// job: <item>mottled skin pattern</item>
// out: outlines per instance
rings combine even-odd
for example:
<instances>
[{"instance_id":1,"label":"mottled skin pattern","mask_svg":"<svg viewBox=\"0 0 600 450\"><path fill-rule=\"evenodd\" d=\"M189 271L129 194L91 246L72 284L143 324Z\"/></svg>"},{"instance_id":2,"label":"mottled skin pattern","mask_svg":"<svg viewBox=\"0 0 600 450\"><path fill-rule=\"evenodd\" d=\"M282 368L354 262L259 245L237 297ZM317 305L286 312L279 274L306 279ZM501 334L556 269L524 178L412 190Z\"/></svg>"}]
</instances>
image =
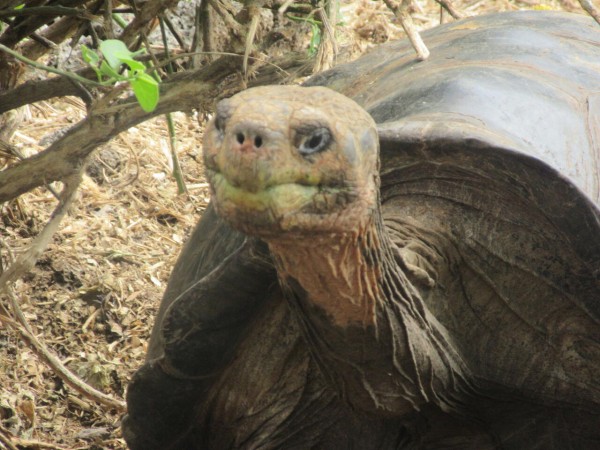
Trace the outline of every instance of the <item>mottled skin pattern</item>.
<instances>
[{"instance_id":1,"label":"mottled skin pattern","mask_svg":"<svg viewBox=\"0 0 600 450\"><path fill-rule=\"evenodd\" d=\"M369 228L378 205L378 140L374 122L348 99L325 88L308 89L296 87L281 89L268 87L244 92L219 104L217 117L206 133L205 156L207 175L215 193L217 212L241 231L266 239L274 255L281 255L281 274L291 274L287 269L293 266L304 271L294 276L303 280L302 285L312 284L315 295L314 302L320 304L342 327L352 324L373 325L376 297L374 272L361 270L359 248L356 241ZM345 271L330 279L336 286L325 285L315 278L315 273L325 274L339 267ZM303 249L313 253L320 248L328 249L320 258L314 253L315 265L298 264L309 256ZM312 139L323 148L316 151L308 147ZM339 297L329 295L332 288L340 293ZM262 142L259 148L253 143L257 139ZM298 149L307 146L305 155ZM336 254L334 262L328 258ZM242 135L245 141L237 142Z\"/></svg>"},{"instance_id":2,"label":"mottled skin pattern","mask_svg":"<svg viewBox=\"0 0 600 450\"><path fill-rule=\"evenodd\" d=\"M215 120L209 126L205 135L204 151L207 174L217 198L219 214L233 222L240 231L261 236L285 237L302 236L313 231L317 233L349 233L345 226L350 222L355 224L354 234L365 227L371 211L377 208L378 185L377 181L378 139L374 121L366 114L349 114L357 106L349 99L321 87L309 90L296 87L281 89L266 87L243 92L232 98L219 103ZM310 144L324 147L314 151ZM323 152L333 146L338 150L331 152ZM329 106L322 108L325 101Z\"/></svg>"},{"instance_id":3,"label":"mottled skin pattern","mask_svg":"<svg viewBox=\"0 0 600 450\"><path fill-rule=\"evenodd\" d=\"M395 415L406 414L428 402L430 398L457 395L458 390L466 391L465 366L445 332L427 310L411 284L398 268L391 243L384 230L379 206L378 141L373 120L354 102L326 88L271 87L248 90L222 103L206 135L205 158L208 179L213 187L216 211L236 228L265 240L275 261L280 282L297 313L321 369L340 387L353 393L347 399L360 410Z\"/></svg>"},{"instance_id":4,"label":"mottled skin pattern","mask_svg":"<svg viewBox=\"0 0 600 450\"><path fill-rule=\"evenodd\" d=\"M217 212L239 230L266 240L274 260L280 282L296 311L316 360L337 385L353 393L347 400L360 410L400 416L432 402L444 409L453 409L487 374L480 373L480 367L470 367L454 338L444 324L461 318L459 311L439 309L443 293L456 277L447 261L461 258L441 224L413 222L411 242L398 245L386 229L379 204L378 143L372 119L355 103L326 88L264 87L246 91L222 103L207 133L205 160ZM561 352L555 352L556 344L539 342L535 330L527 330L521 338L531 342L521 355L531 362L555 353L553 365L540 374L486 380L523 391L546 393L566 401L575 396L600 403L600 380L593 374L599 360L585 361L585 356L566 350L574 345L564 332ZM597 325L583 312L561 310L561 328L579 336L597 335ZM407 217L388 209L389 221L398 233L407 234ZM323 134L318 151L303 152L303 145L310 143L314 133ZM577 371L577 381L563 370L573 364L588 366L587 375ZM600 356L599 342L583 337L589 350ZM485 361L498 355L478 354L476 360ZM434 316L429 307L438 309ZM435 303L427 306L428 297ZM446 209L440 206L438 216Z\"/></svg>"},{"instance_id":5,"label":"mottled skin pattern","mask_svg":"<svg viewBox=\"0 0 600 450\"><path fill-rule=\"evenodd\" d=\"M205 162L217 213L238 230L266 241L280 284L299 333L308 346L311 361L291 359L301 366L300 374L313 373L305 365L314 362L331 390L355 411L385 420L410 418L417 410L433 421L438 414L451 413L442 422L460 434L459 448L466 448L466 441L475 443L473 448L492 448L507 430L488 424L478 431L469 424L505 408L516 418L531 408L528 420L537 421L537 414L552 417L552 408L536 413L536 402L583 404L583 411L572 412L577 418L599 424L598 416L587 416L584 410L597 411L600 404L598 325L579 309L560 305L560 299L546 298L551 325L562 337L548 340L534 328L522 327L500 311L503 301L476 268L463 258L457 242L443 229L453 206L441 204L433 211L430 201L425 212L419 201L387 199L381 209L378 170L378 142L373 121L356 103L326 88L278 87L253 88L221 103L205 135ZM475 303L487 297L484 316L497 310L497 328L480 340L489 344L478 346L461 340L464 332L451 331L461 320L466 328L477 327L464 311L481 308ZM231 400L220 399L220 392L230 392L226 398L254 398L258 393L233 393L230 388L214 389L216 397L203 405L215 405L205 420L215 421L221 415L243 416L244 402L220 411ZM240 373L249 374L250 368L244 365L224 378L234 385ZM173 356L160 363L165 372L178 374ZM220 442L210 446L254 448L255 444ZM511 395L534 402L529 406L511 406ZM307 389L304 375L290 385L295 389ZM166 342L180 345L186 334L179 333ZM449 438L443 434L438 445L445 449ZM488 400L497 396L504 398L503 392L511 392L502 402ZM524 311L520 320L529 321L532 312ZM269 381L264 389L279 392ZM584 344L585 352L569 350ZM286 347L281 359L291 360ZM172 317L165 328L178 321ZM561 408L560 415L571 416Z\"/></svg>"},{"instance_id":6,"label":"mottled skin pattern","mask_svg":"<svg viewBox=\"0 0 600 450\"><path fill-rule=\"evenodd\" d=\"M206 130L204 146L206 172L213 191L212 204L190 242L199 244L199 257L186 248L188 260L222 261L204 270L200 261L185 278L198 280L162 311L147 363L133 379L128 395L129 415L124 422L124 434L132 449L310 448L405 449L600 449L600 327L596 303L600 297L598 271L569 240L560 214L535 201L540 180L553 181L555 198L578 199L570 185L552 178L544 165L499 151L481 158L479 142L449 141L442 148L403 144L383 133L381 149L372 117L353 101L324 87L269 87L250 89L218 104L217 114ZM417 129L424 135L437 131L430 125ZM594 217L595 209L583 211L581 216ZM219 229L202 240L199 235Z\"/></svg>"}]
</instances>

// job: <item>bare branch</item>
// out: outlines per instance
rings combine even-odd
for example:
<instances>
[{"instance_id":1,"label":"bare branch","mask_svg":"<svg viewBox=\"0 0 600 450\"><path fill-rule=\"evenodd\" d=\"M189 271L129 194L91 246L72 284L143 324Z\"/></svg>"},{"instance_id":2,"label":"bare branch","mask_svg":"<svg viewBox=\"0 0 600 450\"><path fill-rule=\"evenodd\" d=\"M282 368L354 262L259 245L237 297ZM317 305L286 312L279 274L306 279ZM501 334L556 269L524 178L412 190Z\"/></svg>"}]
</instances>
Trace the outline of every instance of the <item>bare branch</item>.
<instances>
[{"instance_id":1,"label":"bare branch","mask_svg":"<svg viewBox=\"0 0 600 450\"><path fill-rule=\"evenodd\" d=\"M150 113L144 112L133 96L106 107L97 105L91 109L88 117L74 126L63 136L42 152L18 163L0 172L0 202L7 201L44 184L59 180L78 172L89 154L100 145L105 143L121 132L155 116L175 111L190 111L195 108L205 111L212 110L215 95L220 91L215 87L238 68L242 56L231 55L220 58L208 66L193 72L185 72L177 75L161 85L161 99L156 109ZM252 85L275 83L285 77L287 69L297 71L296 75L307 74L308 68L305 60L294 54L287 54L274 64L266 65L253 81Z\"/></svg>"},{"instance_id":2,"label":"bare branch","mask_svg":"<svg viewBox=\"0 0 600 450\"><path fill-rule=\"evenodd\" d=\"M53 73L67 77L79 82L101 86L101 84L96 81L79 77L76 73L68 72L63 71L50 66L47 66L32 60L11 49L7 47L0 43L0 50L9 54L15 58L25 63L30 66L34 67L38 69Z\"/></svg>"},{"instance_id":3,"label":"bare branch","mask_svg":"<svg viewBox=\"0 0 600 450\"><path fill-rule=\"evenodd\" d=\"M177 4L177 0L149 0L143 3L143 7L138 12L135 17L120 35L119 38L129 46L133 43L134 40L141 31L147 31L155 22L156 17L173 7Z\"/></svg>"},{"instance_id":4,"label":"bare branch","mask_svg":"<svg viewBox=\"0 0 600 450\"><path fill-rule=\"evenodd\" d=\"M54 17L57 16L67 16L85 18L89 20L93 20L93 16L87 11L83 9L60 6L40 6L36 7L29 7L18 9L12 9L0 11L0 19L9 17L22 16L33 16L38 15Z\"/></svg>"},{"instance_id":5,"label":"bare branch","mask_svg":"<svg viewBox=\"0 0 600 450\"><path fill-rule=\"evenodd\" d=\"M45 227L32 242L29 249L10 265L0 276L0 291L7 289L9 283L13 282L25 273L31 270L42 252L44 251L63 218L79 184L80 173L71 175L66 183L61 196L62 199L59 205L53 213L51 219ZM21 311L17 305L17 313ZM31 332L30 327L26 330ZM17 318L21 320L17 314Z\"/></svg>"},{"instance_id":6,"label":"bare branch","mask_svg":"<svg viewBox=\"0 0 600 450\"><path fill-rule=\"evenodd\" d=\"M41 27L52 22L54 16L36 14L23 18L23 19L12 24L4 31L0 37L0 42L8 47L12 48L21 41L32 34ZM70 2L71 9L85 4L89 0L74 0ZM25 8L20 11L23 11L27 8Z\"/></svg>"},{"instance_id":7,"label":"bare branch","mask_svg":"<svg viewBox=\"0 0 600 450\"><path fill-rule=\"evenodd\" d=\"M600 25L600 13L590 0L579 0L579 2L583 9Z\"/></svg>"},{"instance_id":8,"label":"bare branch","mask_svg":"<svg viewBox=\"0 0 600 450\"><path fill-rule=\"evenodd\" d=\"M385 3L399 20L408 38L416 52L419 60L425 60L428 58L430 53L415 27L408 10L410 6L410 0L403 0L400 6L393 0L384 0Z\"/></svg>"},{"instance_id":9,"label":"bare branch","mask_svg":"<svg viewBox=\"0 0 600 450\"><path fill-rule=\"evenodd\" d=\"M25 105L56 97L67 96L77 96L84 97L84 93L79 85L64 77L55 77L39 81L37 80L31 80L24 83L11 90L0 92L0 114ZM82 70L75 72L78 76L89 79L96 80L95 74L91 68L87 68ZM90 100L85 96L84 101Z\"/></svg>"},{"instance_id":10,"label":"bare branch","mask_svg":"<svg viewBox=\"0 0 600 450\"><path fill-rule=\"evenodd\" d=\"M454 6L450 0L434 0L443 7L454 19L460 19L464 17L464 15L457 10Z\"/></svg>"},{"instance_id":11,"label":"bare branch","mask_svg":"<svg viewBox=\"0 0 600 450\"><path fill-rule=\"evenodd\" d=\"M61 138L55 142L43 152L6 169L0 173L0 201L6 201L43 184L61 179L79 171L85 159L94 149L128 128L157 115L179 110L191 110L201 96L208 96L213 84L189 81L171 85L167 85L157 109L151 113L145 113L132 96L109 109L97 111L93 109L88 117L76 125ZM36 177L28 176L35 172Z\"/></svg>"},{"instance_id":12,"label":"bare branch","mask_svg":"<svg viewBox=\"0 0 600 450\"><path fill-rule=\"evenodd\" d=\"M162 19L166 25L172 35L178 43L181 49L186 52L189 52L189 49L184 41L182 37L169 18L165 15L163 15Z\"/></svg>"},{"instance_id":13,"label":"bare branch","mask_svg":"<svg viewBox=\"0 0 600 450\"><path fill-rule=\"evenodd\" d=\"M260 19L260 2L254 3L256 2L252 2L248 7L248 12L251 18L250 24L247 31L245 43L244 58L243 57L242 69L246 82L248 78L248 61L254 42Z\"/></svg>"},{"instance_id":14,"label":"bare branch","mask_svg":"<svg viewBox=\"0 0 600 450\"><path fill-rule=\"evenodd\" d=\"M79 393L98 403L124 412L126 408L125 402L114 398L95 389L80 379L62 364L63 363L40 342L32 331L23 314L20 309L18 301L11 290L5 286L5 291L10 299L13 310L17 316L20 326L11 325L18 331L24 341L37 355L41 357L64 382Z\"/></svg>"},{"instance_id":15,"label":"bare branch","mask_svg":"<svg viewBox=\"0 0 600 450\"><path fill-rule=\"evenodd\" d=\"M0 443L5 446L9 450L19 450L12 442L9 431L0 425Z\"/></svg>"},{"instance_id":16,"label":"bare branch","mask_svg":"<svg viewBox=\"0 0 600 450\"><path fill-rule=\"evenodd\" d=\"M329 69L334 65L339 51L338 48L335 33L335 28L337 21L337 16L338 4L337 0L330 0L324 8L318 8L317 13L322 24L322 34L313 71L318 72Z\"/></svg>"}]
</instances>

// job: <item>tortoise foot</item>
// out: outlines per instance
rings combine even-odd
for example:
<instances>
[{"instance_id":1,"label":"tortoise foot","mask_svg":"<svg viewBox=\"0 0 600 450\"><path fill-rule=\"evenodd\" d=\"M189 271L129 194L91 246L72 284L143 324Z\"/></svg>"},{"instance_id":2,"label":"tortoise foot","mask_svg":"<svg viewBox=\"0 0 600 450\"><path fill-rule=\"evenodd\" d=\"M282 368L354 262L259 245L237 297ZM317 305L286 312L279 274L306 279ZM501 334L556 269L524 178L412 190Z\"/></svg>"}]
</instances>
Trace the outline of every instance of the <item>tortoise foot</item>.
<instances>
[{"instance_id":1,"label":"tortoise foot","mask_svg":"<svg viewBox=\"0 0 600 450\"><path fill-rule=\"evenodd\" d=\"M194 398L199 398L199 390L198 383L191 380L178 379L166 374L157 363L147 363L134 374L128 390L127 397L128 412L124 417L121 425L123 436L131 450L164 450L178 448L193 448L192 442L187 442L188 431L193 423L195 405Z\"/></svg>"}]
</instances>

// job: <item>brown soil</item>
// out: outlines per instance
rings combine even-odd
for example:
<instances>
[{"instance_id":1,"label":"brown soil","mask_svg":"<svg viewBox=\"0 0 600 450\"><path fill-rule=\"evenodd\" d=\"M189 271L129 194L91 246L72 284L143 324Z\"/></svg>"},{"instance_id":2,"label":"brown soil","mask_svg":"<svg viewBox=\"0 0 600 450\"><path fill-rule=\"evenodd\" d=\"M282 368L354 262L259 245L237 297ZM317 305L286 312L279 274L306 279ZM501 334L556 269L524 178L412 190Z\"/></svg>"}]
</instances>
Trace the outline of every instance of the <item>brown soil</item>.
<instances>
[{"instance_id":1,"label":"brown soil","mask_svg":"<svg viewBox=\"0 0 600 450\"><path fill-rule=\"evenodd\" d=\"M172 266L186 237L206 206L209 195L202 173L201 156L202 126L196 118L175 113L178 152L189 194L179 196L171 173L166 121L162 118L147 122L121 135L97 151L89 166L77 201L32 272L13 285L22 309L36 334L67 367L95 388L123 400L129 377L142 364L152 323ZM28 348L16 332L0 323L0 424L6 434L15 436L20 449L126 449L119 428L120 414L83 397L67 387L41 359ZM49 189L38 189L2 206L0 217L0 254L3 266L27 248L32 239L46 224L57 203ZM363 51L371 45L402 36L402 31L382 2L361 0L343 3L342 14L345 20L341 42L352 53ZM56 133L81 120L86 110L77 98L31 105L12 143L29 155L43 149ZM555 0L482 0L454 2L457 9L468 15L515 9L579 9ZM413 14L419 28L429 28L439 23L439 6L430 0Z\"/></svg>"}]
</instances>

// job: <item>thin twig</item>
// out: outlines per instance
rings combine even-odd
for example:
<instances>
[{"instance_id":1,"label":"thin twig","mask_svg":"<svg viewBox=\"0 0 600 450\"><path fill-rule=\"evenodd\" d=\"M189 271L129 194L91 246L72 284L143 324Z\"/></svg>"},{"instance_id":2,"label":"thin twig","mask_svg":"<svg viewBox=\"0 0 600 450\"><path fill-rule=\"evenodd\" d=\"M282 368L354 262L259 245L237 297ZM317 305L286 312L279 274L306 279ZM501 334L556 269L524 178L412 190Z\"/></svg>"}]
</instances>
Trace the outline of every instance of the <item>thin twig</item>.
<instances>
[{"instance_id":1,"label":"thin twig","mask_svg":"<svg viewBox=\"0 0 600 450\"><path fill-rule=\"evenodd\" d=\"M48 245L52 237L58 228L60 222L66 213L68 205L71 201L74 194L73 189L69 188L74 184L71 182L66 184L61 195L62 200L53 213L49 221L44 228L32 242L28 251L23 254L6 269L0 277L0 290L17 279L25 273L32 269L38 258Z\"/></svg>"},{"instance_id":2,"label":"thin twig","mask_svg":"<svg viewBox=\"0 0 600 450\"><path fill-rule=\"evenodd\" d=\"M171 154L172 168L172 174L176 181L178 188L178 195L187 192L182 171L177 154L176 134L172 114L167 112L166 118L168 129L169 141ZM159 19L161 33L164 47L167 58L169 58L170 54L164 21L163 22L164 16ZM166 67L168 74L172 76L174 72L172 64L168 63ZM158 75L154 71L154 78L158 81Z\"/></svg>"},{"instance_id":3,"label":"thin twig","mask_svg":"<svg viewBox=\"0 0 600 450\"><path fill-rule=\"evenodd\" d=\"M583 9L600 25L600 13L596 7L592 4L591 0L579 0L579 2Z\"/></svg>"},{"instance_id":4,"label":"thin twig","mask_svg":"<svg viewBox=\"0 0 600 450\"><path fill-rule=\"evenodd\" d=\"M204 55L227 56L244 56L237 53L228 52L208 51L198 51L200 52L180 53L172 56L164 60L159 66L164 67L167 63L172 62L178 59L190 57L198 55ZM278 70L283 74L290 75L287 71L278 65L264 58L249 56L249 59L259 62Z\"/></svg>"},{"instance_id":5,"label":"thin twig","mask_svg":"<svg viewBox=\"0 0 600 450\"><path fill-rule=\"evenodd\" d=\"M231 6L217 0L209 0L209 3L213 11L218 14L225 24L226 28L232 36L240 38L243 36L241 24L235 19L236 13L231 7Z\"/></svg>"},{"instance_id":6,"label":"thin twig","mask_svg":"<svg viewBox=\"0 0 600 450\"><path fill-rule=\"evenodd\" d=\"M44 448L54 450L67 450L67 447L58 446L54 444L33 440L22 439L17 437L11 438L11 440L14 440L17 446L13 445L13 443L7 441L5 435L11 433L3 427L0 426L0 443L1 443L7 446L9 450L19 450L19 447L26 448Z\"/></svg>"},{"instance_id":7,"label":"thin twig","mask_svg":"<svg viewBox=\"0 0 600 450\"><path fill-rule=\"evenodd\" d=\"M262 2L257 2L256 0L252 0L254 1L248 5L248 13L251 17L251 21L246 35L244 56L242 66L244 77L244 82L247 82L248 72L248 62L250 54L251 53L259 23L260 17L260 6ZM254 3L258 3L258 5Z\"/></svg>"},{"instance_id":8,"label":"thin twig","mask_svg":"<svg viewBox=\"0 0 600 450\"><path fill-rule=\"evenodd\" d=\"M160 16L159 19L159 24L164 51L167 58L169 58L171 54L167 37L164 16ZM171 76L174 72L173 66L170 61L169 63L165 65L167 72ZM146 39L146 47L148 52L152 55L152 52L148 41ZM154 77L157 82L161 82L157 75L155 71ZM154 64L158 66L159 62L154 57L153 60Z\"/></svg>"},{"instance_id":9,"label":"thin twig","mask_svg":"<svg viewBox=\"0 0 600 450\"><path fill-rule=\"evenodd\" d=\"M203 0L200 5L195 8L194 31L191 47L189 51L194 52L202 50L206 51L210 51L214 49L211 30L212 28L210 17L209 3ZM190 61L190 68L199 68L201 65L201 58L198 56L193 56ZM212 58L208 57L206 61L210 62Z\"/></svg>"},{"instance_id":10,"label":"thin twig","mask_svg":"<svg viewBox=\"0 0 600 450\"><path fill-rule=\"evenodd\" d=\"M148 0L142 3L140 1L134 18L122 32L118 38L124 42L129 46L136 40L141 30L149 31L147 28L153 26L156 17L177 4L177 0ZM137 2L130 2L135 5Z\"/></svg>"},{"instance_id":11,"label":"thin twig","mask_svg":"<svg viewBox=\"0 0 600 450\"><path fill-rule=\"evenodd\" d=\"M337 21L337 0L329 0L324 8L318 8L316 11L321 23L321 38L315 63L314 72L319 72L331 68L334 64L338 54L338 50L335 33L335 25Z\"/></svg>"},{"instance_id":12,"label":"thin twig","mask_svg":"<svg viewBox=\"0 0 600 450\"><path fill-rule=\"evenodd\" d=\"M426 60L429 56L430 53L415 27L408 10L410 6L410 0L403 0L400 6L392 0L384 0L385 3L398 19L407 35L408 38L416 52L419 60Z\"/></svg>"},{"instance_id":13,"label":"thin twig","mask_svg":"<svg viewBox=\"0 0 600 450\"><path fill-rule=\"evenodd\" d=\"M464 15L457 10L453 5L450 0L434 0L443 7L454 19L460 19L464 17Z\"/></svg>"},{"instance_id":14,"label":"thin twig","mask_svg":"<svg viewBox=\"0 0 600 450\"><path fill-rule=\"evenodd\" d=\"M66 384L81 394L95 402L123 412L126 408L125 402L116 399L95 389L80 379L73 373L63 365L64 364L42 344L33 333L22 312L19 307L19 303L11 289L6 286L4 290L7 294L11 304L20 324L15 330L19 333L24 341Z\"/></svg>"},{"instance_id":15,"label":"thin twig","mask_svg":"<svg viewBox=\"0 0 600 450\"><path fill-rule=\"evenodd\" d=\"M173 24L169 17L165 14L160 18L165 21L165 23L172 35L178 43L180 47L183 51L189 51L183 39Z\"/></svg>"},{"instance_id":16,"label":"thin twig","mask_svg":"<svg viewBox=\"0 0 600 450\"><path fill-rule=\"evenodd\" d=\"M107 39L114 39L115 36L112 15L113 17L112 6L112 0L105 0L104 5L105 5L105 9L103 13L104 17L104 28Z\"/></svg>"},{"instance_id":17,"label":"thin twig","mask_svg":"<svg viewBox=\"0 0 600 450\"><path fill-rule=\"evenodd\" d=\"M31 33L29 37L34 41L35 41L44 46L48 49L55 49L59 46L52 41L44 36L38 34L34 32L35 33Z\"/></svg>"},{"instance_id":18,"label":"thin twig","mask_svg":"<svg viewBox=\"0 0 600 450\"><path fill-rule=\"evenodd\" d=\"M34 448L44 449L57 450L68 450L67 447L60 446L50 443L48 443L36 440L30 440L18 438L17 443L19 446L27 449Z\"/></svg>"},{"instance_id":19,"label":"thin twig","mask_svg":"<svg viewBox=\"0 0 600 450\"><path fill-rule=\"evenodd\" d=\"M280 19L280 21L283 17L283 16L287 10L292 4L295 1L293 0L287 0L279 7L278 11L278 15Z\"/></svg>"},{"instance_id":20,"label":"thin twig","mask_svg":"<svg viewBox=\"0 0 600 450\"><path fill-rule=\"evenodd\" d=\"M172 164L172 174L176 181L178 188L178 194L182 194L188 192L183 178L183 174L179 160L177 154L176 134L174 124L173 118L171 113L167 113L166 118L168 127L169 141L171 154Z\"/></svg>"},{"instance_id":21,"label":"thin twig","mask_svg":"<svg viewBox=\"0 0 600 450\"><path fill-rule=\"evenodd\" d=\"M10 436L13 433L11 433L6 429L0 425L0 443L1 443L6 446L8 450L19 450L14 444L13 446L12 440Z\"/></svg>"},{"instance_id":22,"label":"thin twig","mask_svg":"<svg viewBox=\"0 0 600 450\"><path fill-rule=\"evenodd\" d=\"M24 56L4 45L0 43L0 50L5 52L9 54L19 60L35 68L60 75L80 82L84 84L92 85L97 86L106 86L101 83L80 76L75 73L71 72L67 72L48 66L39 63Z\"/></svg>"}]
</instances>

